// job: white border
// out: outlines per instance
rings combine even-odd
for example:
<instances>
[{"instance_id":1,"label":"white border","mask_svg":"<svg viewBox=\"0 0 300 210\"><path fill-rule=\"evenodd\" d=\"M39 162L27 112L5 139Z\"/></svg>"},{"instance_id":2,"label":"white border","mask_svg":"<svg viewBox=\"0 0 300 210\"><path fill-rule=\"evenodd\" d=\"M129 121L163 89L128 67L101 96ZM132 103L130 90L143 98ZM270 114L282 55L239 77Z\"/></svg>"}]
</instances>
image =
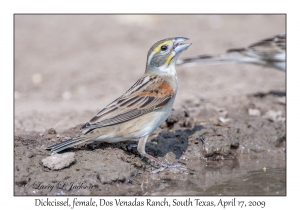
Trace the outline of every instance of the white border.
<instances>
[{"instance_id":1,"label":"white border","mask_svg":"<svg viewBox=\"0 0 300 210\"><path fill-rule=\"evenodd\" d=\"M64 1L60 0L44 1L34 1L30 0L24 1L12 1L4 0L1 4L1 46L1 71L0 81L1 87L1 108L2 112L1 127L1 144L2 148L1 153L1 182L0 186L1 200L1 205L6 209L16 208L23 209L29 207L34 207L34 199L37 197L14 197L13 193L13 98L13 13L254 13L287 13L287 40L288 51L287 55L288 59L287 66L287 104L288 108L287 117L287 150L288 158L287 197L235 197L246 201L262 199L268 203L265 209L290 208L295 209L299 208L298 196L299 192L299 152L297 151L299 147L298 129L299 113L299 63L299 46L296 44L299 43L299 14L298 10L299 6L295 1L262 1L255 0L243 2L239 0L231 1L170 1L152 0L147 2L127 1ZM218 200L218 197L198 197L204 200ZM175 198L180 199L184 199L187 197L166 197L170 201ZM230 200L230 196L221 198ZM146 200L146 197L138 197L142 200ZM157 199L161 199L161 197L151 197ZM84 201L88 197L82 197ZM107 197L107 199L113 199L113 197Z\"/></svg>"}]
</instances>

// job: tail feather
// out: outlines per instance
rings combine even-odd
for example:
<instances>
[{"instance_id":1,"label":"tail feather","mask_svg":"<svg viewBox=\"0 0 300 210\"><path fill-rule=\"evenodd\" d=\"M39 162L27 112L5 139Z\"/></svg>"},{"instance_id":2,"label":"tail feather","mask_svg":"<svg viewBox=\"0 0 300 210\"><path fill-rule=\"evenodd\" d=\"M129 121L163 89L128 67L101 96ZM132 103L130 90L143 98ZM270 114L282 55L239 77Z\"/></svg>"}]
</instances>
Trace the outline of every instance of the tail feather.
<instances>
[{"instance_id":1,"label":"tail feather","mask_svg":"<svg viewBox=\"0 0 300 210\"><path fill-rule=\"evenodd\" d=\"M226 54L220 55L201 55L182 59L177 61L177 65L180 66L191 66L199 64L199 63L204 64L208 64L213 65L217 64L234 63L250 63L264 65L266 64L266 61L259 59L257 56L251 55L243 49L233 49L228 51Z\"/></svg>"},{"instance_id":2,"label":"tail feather","mask_svg":"<svg viewBox=\"0 0 300 210\"><path fill-rule=\"evenodd\" d=\"M72 138L56 144L50 146L45 149L47 150L51 150L52 154L58 153L59 152L70 147L77 145L81 143L86 142L93 139L94 138L81 137L77 137L79 138Z\"/></svg>"},{"instance_id":3,"label":"tail feather","mask_svg":"<svg viewBox=\"0 0 300 210\"><path fill-rule=\"evenodd\" d=\"M50 150L60 145L65 144L66 144L73 141L73 138L71 138L62 142L57 143L47 147L46 150Z\"/></svg>"},{"instance_id":4,"label":"tail feather","mask_svg":"<svg viewBox=\"0 0 300 210\"><path fill-rule=\"evenodd\" d=\"M233 59L223 55L198 55L200 56L195 56L182 59L177 61L177 65L180 66L190 66L197 65L197 63L210 64L219 64L223 63L232 62L235 60Z\"/></svg>"}]
</instances>

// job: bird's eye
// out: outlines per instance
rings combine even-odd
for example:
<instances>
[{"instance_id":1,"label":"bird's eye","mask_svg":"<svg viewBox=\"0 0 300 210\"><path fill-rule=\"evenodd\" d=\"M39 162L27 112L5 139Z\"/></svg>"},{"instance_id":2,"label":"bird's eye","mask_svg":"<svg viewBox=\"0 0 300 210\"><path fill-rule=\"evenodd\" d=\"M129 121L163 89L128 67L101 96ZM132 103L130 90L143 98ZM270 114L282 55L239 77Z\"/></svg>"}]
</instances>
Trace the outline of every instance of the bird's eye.
<instances>
[{"instance_id":1,"label":"bird's eye","mask_svg":"<svg viewBox=\"0 0 300 210\"><path fill-rule=\"evenodd\" d=\"M168 46L165 45L161 46L161 50L164 51L168 50L167 49L167 47Z\"/></svg>"}]
</instances>

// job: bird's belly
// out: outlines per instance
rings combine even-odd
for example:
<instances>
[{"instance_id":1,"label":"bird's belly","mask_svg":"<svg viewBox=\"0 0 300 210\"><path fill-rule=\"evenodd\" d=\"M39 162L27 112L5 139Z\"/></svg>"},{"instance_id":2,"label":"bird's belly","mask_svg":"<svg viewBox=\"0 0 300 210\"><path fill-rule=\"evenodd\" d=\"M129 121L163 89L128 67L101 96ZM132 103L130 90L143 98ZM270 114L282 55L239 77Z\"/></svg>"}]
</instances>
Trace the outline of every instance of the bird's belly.
<instances>
[{"instance_id":1,"label":"bird's belly","mask_svg":"<svg viewBox=\"0 0 300 210\"><path fill-rule=\"evenodd\" d=\"M171 112L174 101L173 98L166 106L162 108L141 116L141 117L136 118L123 123L118 124L111 126L101 128L102 132L99 130L102 134L96 140L100 140L104 142L108 142L110 143L123 141L137 139L143 136L149 135L151 133L161 124L165 121Z\"/></svg>"}]
</instances>

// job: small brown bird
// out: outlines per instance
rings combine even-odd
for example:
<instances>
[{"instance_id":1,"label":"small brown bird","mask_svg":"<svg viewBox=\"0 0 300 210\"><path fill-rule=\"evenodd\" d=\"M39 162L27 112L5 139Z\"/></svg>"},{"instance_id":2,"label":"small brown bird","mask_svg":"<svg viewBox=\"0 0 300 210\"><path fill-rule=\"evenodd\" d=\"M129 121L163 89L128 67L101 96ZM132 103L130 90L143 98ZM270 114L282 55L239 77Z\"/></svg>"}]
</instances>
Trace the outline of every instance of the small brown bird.
<instances>
[{"instance_id":1,"label":"small brown bird","mask_svg":"<svg viewBox=\"0 0 300 210\"><path fill-rule=\"evenodd\" d=\"M178 88L177 83L177 76L175 67L177 59L181 52L187 49L192 44L186 44L178 43L189 39L182 37L166 38L158 42L152 46L148 53L145 74L135 84L122 95L104 108L95 116L81 128L83 134L78 137L61 142L48 147L47 149L52 151L52 155L65 149L84 142L96 141L114 143L129 140L138 139L138 150L141 155L151 159L159 163L163 166L168 167L169 165L146 153L145 148L146 143L149 136L160 124L164 122L171 112L172 108Z\"/></svg>"},{"instance_id":2,"label":"small brown bird","mask_svg":"<svg viewBox=\"0 0 300 210\"><path fill-rule=\"evenodd\" d=\"M286 34L282 33L273 37L263 40L253 44L248 47L244 48L229 49L225 54L219 55L202 55L191 57L185 58L176 62L180 66L191 66L199 64L216 64L233 63L231 62L240 63L248 63L260 65L270 67L284 71L286 71Z\"/></svg>"}]
</instances>

